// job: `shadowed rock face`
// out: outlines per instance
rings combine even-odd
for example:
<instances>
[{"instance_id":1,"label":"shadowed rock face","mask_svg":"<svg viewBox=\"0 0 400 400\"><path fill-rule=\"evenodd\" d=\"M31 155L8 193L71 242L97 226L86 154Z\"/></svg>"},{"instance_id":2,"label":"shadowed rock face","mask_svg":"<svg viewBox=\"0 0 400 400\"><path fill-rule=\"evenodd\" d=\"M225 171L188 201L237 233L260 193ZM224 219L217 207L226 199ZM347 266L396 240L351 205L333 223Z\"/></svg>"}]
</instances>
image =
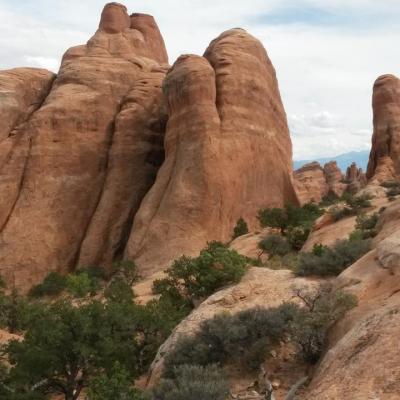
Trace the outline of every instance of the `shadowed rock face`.
<instances>
[{"instance_id":1,"label":"shadowed rock face","mask_svg":"<svg viewBox=\"0 0 400 400\"><path fill-rule=\"evenodd\" d=\"M70 49L65 55L58 75L49 94L41 107L28 118L20 133L21 138L29 138L29 148L19 153L27 159L12 211L3 225L0 237L0 272L9 281L24 289L41 280L51 270L66 271L77 267L79 263L110 262L123 250L136 211L142 198L154 181L157 170L163 159L162 143L166 118L161 86L167 67L157 61L166 59L165 46L146 44L146 22L141 23L141 30L131 29L131 20L125 7L113 3L105 6L99 29L86 45ZM9 208L8 203L0 203L0 210ZM152 20L149 32L154 32L156 24ZM11 168L12 158L2 168Z\"/></svg>"},{"instance_id":2,"label":"shadowed rock face","mask_svg":"<svg viewBox=\"0 0 400 400\"><path fill-rule=\"evenodd\" d=\"M367 172L367 179L379 182L387 180L397 179L400 175L400 80L396 77L392 75L384 75L377 79L374 85L373 94L374 130L372 141L372 147Z\"/></svg>"},{"instance_id":3,"label":"shadowed rock face","mask_svg":"<svg viewBox=\"0 0 400 400\"><path fill-rule=\"evenodd\" d=\"M169 110L169 120L165 140L166 160L159 173L155 184L144 200L135 220L131 236L125 254L125 258L134 258L139 264L142 274L148 275L165 267L174 259L183 254L194 255L210 240L229 240L237 219L241 216L254 226L258 209L268 206L282 207L286 202L298 203L291 179L291 145L285 113L281 101L274 69L261 43L241 29L235 29L224 33L210 45L203 57L189 55L180 57L168 74L164 84Z\"/></svg>"}]
</instances>

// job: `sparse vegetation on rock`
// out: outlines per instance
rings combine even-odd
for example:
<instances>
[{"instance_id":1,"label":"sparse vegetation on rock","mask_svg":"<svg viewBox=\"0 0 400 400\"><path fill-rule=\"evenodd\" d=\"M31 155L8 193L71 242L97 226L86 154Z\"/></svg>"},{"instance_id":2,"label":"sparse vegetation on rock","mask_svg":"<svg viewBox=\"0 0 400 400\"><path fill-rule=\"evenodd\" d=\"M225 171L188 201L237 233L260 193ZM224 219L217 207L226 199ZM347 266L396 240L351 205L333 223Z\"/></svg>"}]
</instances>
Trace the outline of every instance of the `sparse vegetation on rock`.
<instances>
[{"instance_id":1,"label":"sparse vegetation on rock","mask_svg":"<svg viewBox=\"0 0 400 400\"><path fill-rule=\"evenodd\" d=\"M215 365L199 366L201 365L184 365L177 367L174 371L173 378L162 380L158 386L152 391L151 400L198 400L202 399L213 400L226 400L229 393L229 383L223 372Z\"/></svg>"},{"instance_id":2,"label":"sparse vegetation on rock","mask_svg":"<svg viewBox=\"0 0 400 400\"><path fill-rule=\"evenodd\" d=\"M166 272L168 276L164 279L154 281L154 292L161 295L187 304L193 305L195 301L205 298L223 286L240 281L245 272L247 261L246 257L239 255L236 251L228 249L224 244L217 242L211 242L201 251L199 257L193 258L184 256L175 261L172 265Z\"/></svg>"},{"instance_id":3,"label":"sparse vegetation on rock","mask_svg":"<svg viewBox=\"0 0 400 400\"><path fill-rule=\"evenodd\" d=\"M315 247L313 252L305 253L300 254L297 267L294 272L300 276L335 276L340 274L345 269L354 263L358 259L370 250L371 244L369 240L364 240L357 237L353 237L355 238L339 241L331 248L326 246L319 246Z\"/></svg>"},{"instance_id":4,"label":"sparse vegetation on rock","mask_svg":"<svg viewBox=\"0 0 400 400\"><path fill-rule=\"evenodd\" d=\"M198 332L191 336L181 338L170 353L165 357L165 376L174 377L176 368L185 365L199 365L204 366L212 364L224 365L233 364L254 372L266 360L272 349L282 341L290 341L299 346L299 355L309 362L315 363L320 355L326 343L326 337L329 327L344 315L344 313L355 305L355 300L352 296L339 291L333 291L327 287L321 287L318 291L312 292L298 290L295 294L303 304L285 303L278 307L272 308L254 308L233 315L227 314L221 314L202 323Z\"/></svg>"},{"instance_id":5,"label":"sparse vegetation on rock","mask_svg":"<svg viewBox=\"0 0 400 400\"><path fill-rule=\"evenodd\" d=\"M341 200L345 202L345 205L332 207L329 211L333 218L335 222L347 217L352 216L358 215L365 209L371 207L371 196L365 195L355 196L349 193L344 193Z\"/></svg>"}]
</instances>

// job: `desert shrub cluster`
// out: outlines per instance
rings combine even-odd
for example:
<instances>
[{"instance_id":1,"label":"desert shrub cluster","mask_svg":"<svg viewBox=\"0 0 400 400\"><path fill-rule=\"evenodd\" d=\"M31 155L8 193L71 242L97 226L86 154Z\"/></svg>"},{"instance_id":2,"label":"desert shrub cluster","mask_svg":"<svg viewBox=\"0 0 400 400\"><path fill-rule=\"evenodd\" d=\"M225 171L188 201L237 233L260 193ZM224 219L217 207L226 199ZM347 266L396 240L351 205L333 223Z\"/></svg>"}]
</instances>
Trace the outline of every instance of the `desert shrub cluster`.
<instances>
[{"instance_id":1,"label":"desert shrub cluster","mask_svg":"<svg viewBox=\"0 0 400 400\"><path fill-rule=\"evenodd\" d=\"M315 246L312 252L302 253L299 255L298 262L295 273L300 276L334 276L338 275L370 250L371 244L369 240L364 240L358 237L354 237L346 240L337 241L333 247L319 245Z\"/></svg>"},{"instance_id":2,"label":"desert shrub cluster","mask_svg":"<svg viewBox=\"0 0 400 400\"><path fill-rule=\"evenodd\" d=\"M371 197L367 195L361 195L355 196L349 193L344 193L341 199L345 204L342 206L338 206L332 207L329 211L335 221L338 221L344 218L352 216L358 215L363 212L364 209L371 207L372 203L371 202Z\"/></svg>"},{"instance_id":3,"label":"desert shrub cluster","mask_svg":"<svg viewBox=\"0 0 400 400\"><path fill-rule=\"evenodd\" d=\"M327 287L322 287L315 291L297 290L296 295L301 303L285 303L278 307L270 308L256 307L234 315L226 314L220 314L209 320L204 321L201 325L198 332L191 336L181 338L165 359L165 378L173 379L178 368L190 365L203 366L216 365L220 366L229 365L236 365L251 371L257 370L273 349L283 340L296 344L298 349L298 356L310 363L317 362L325 347L329 328L342 317L350 309L355 305L354 297L341 291L333 291Z\"/></svg>"},{"instance_id":4,"label":"desert shrub cluster","mask_svg":"<svg viewBox=\"0 0 400 400\"><path fill-rule=\"evenodd\" d=\"M283 257L292 252L297 252L302 248L310 233L313 225L316 219L323 214L323 210L318 205L309 203L301 207L296 207L292 205L286 205L283 209L277 208L269 208L261 209L258 214L258 219L262 227L268 227L276 229L279 233L269 235L259 243L259 247L262 253L265 252L271 257L278 256Z\"/></svg>"}]
</instances>

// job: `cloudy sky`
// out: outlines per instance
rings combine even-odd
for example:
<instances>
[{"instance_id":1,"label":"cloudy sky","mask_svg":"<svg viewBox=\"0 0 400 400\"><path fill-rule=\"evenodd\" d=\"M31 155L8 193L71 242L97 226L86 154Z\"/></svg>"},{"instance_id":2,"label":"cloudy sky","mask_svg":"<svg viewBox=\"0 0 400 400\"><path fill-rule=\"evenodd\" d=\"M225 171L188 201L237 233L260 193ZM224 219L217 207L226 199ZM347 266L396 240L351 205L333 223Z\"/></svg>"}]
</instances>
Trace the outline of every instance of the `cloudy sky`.
<instances>
[{"instance_id":1,"label":"cloudy sky","mask_svg":"<svg viewBox=\"0 0 400 400\"><path fill-rule=\"evenodd\" d=\"M392 73L400 76L400 0L124 0L130 12L144 12L154 14L164 35L172 63L181 53L193 53L202 54L208 43L222 31L235 27L243 27L263 41L276 68L284 103L288 116L294 147L294 159L305 159L335 155L353 150L367 150L370 146L372 123L371 97L373 81L381 74ZM106 1L100 0L0 0L0 69L21 66L37 66L57 70L61 56L68 47L86 42L97 27L100 13Z\"/></svg>"}]
</instances>

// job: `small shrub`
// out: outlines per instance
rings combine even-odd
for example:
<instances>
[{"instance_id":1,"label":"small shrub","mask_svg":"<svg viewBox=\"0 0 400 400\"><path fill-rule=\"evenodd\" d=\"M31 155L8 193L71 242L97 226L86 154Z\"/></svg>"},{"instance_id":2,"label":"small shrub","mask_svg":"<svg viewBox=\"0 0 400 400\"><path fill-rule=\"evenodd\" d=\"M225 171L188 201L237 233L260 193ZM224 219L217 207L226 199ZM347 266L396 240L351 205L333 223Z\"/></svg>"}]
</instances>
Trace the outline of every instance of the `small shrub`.
<instances>
[{"instance_id":1,"label":"small shrub","mask_svg":"<svg viewBox=\"0 0 400 400\"><path fill-rule=\"evenodd\" d=\"M320 207L327 207L335 204L339 202L340 202L340 197L335 194L336 193L331 192L324 196L319 204Z\"/></svg>"},{"instance_id":2,"label":"small shrub","mask_svg":"<svg viewBox=\"0 0 400 400\"><path fill-rule=\"evenodd\" d=\"M210 242L206 248L202 250L197 258L193 258L184 256L175 261L171 267L166 272L168 277L164 279L155 281L153 287L154 292L170 298L176 301L182 301L193 305L195 300L202 299L210 295L222 287L232 283L239 282L246 270L247 261L245 257L230 249L221 243L217 242Z\"/></svg>"},{"instance_id":3,"label":"small shrub","mask_svg":"<svg viewBox=\"0 0 400 400\"><path fill-rule=\"evenodd\" d=\"M347 311L356 306L357 302L355 297L342 291L332 291L329 286L322 286L318 291L312 291L297 290L296 295L302 300L305 307L300 310L291 325L291 338L300 346L301 350L299 355L306 361L313 364L318 361L326 345L328 332L329 328L344 316Z\"/></svg>"},{"instance_id":4,"label":"small shrub","mask_svg":"<svg viewBox=\"0 0 400 400\"><path fill-rule=\"evenodd\" d=\"M363 208L367 208L371 207L371 196L365 194L357 196L354 196L349 193L345 193L343 196L343 199L350 208L356 213L357 213L363 209Z\"/></svg>"},{"instance_id":5,"label":"small shrub","mask_svg":"<svg viewBox=\"0 0 400 400\"><path fill-rule=\"evenodd\" d=\"M52 272L47 275L42 283L35 286L30 290L29 295L31 297L37 298L47 296L56 296L62 293L66 286L66 277L62 275L57 272Z\"/></svg>"},{"instance_id":6,"label":"small shrub","mask_svg":"<svg viewBox=\"0 0 400 400\"><path fill-rule=\"evenodd\" d=\"M329 212L333 218L334 221L336 222L342 219L355 215L355 211L352 209L347 207L343 207L335 206L330 209Z\"/></svg>"},{"instance_id":7,"label":"small shrub","mask_svg":"<svg viewBox=\"0 0 400 400\"><path fill-rule=\"evenodd\" d=\"M236 238L246 234L249 233L248 227L246 221L241 217L237 222L236 227L235 225L234 231L232 236L232 240L234 240Z\"/></svg>"},{"instance_id":8,"label":"small shrub","mask_svg":"<svg viewBox=\"0 0 400 400\"><path fill-rule=\"evenodd\" d=\"M184 365L177 368L174 372L175 378L162 380L158 386L153 391L151 399L154 400L226 400L229 394L229 384L227 379L222 372L216 365L210 365L206 367L194 365Z\"/></svg>"},{"instance_id":9,"label":"small shrub","mask_svg":"<svg viewBox=\"0 0 400 400\"><path fill-rule=\"evenodd\" d=\"M117 278L112 280L105 290L104 295L107 300L117 302L130 302L134 296L134 294L131 286L126 283L123 279Z\"/></svg>"},{"instance_id":10,"label":"small shrub","mask_svg":"<svg viewBox=\"0 0 400 400\"><path fill-rule=\"evenodd\" d=\"M269 269L277 270L288 269L293 271L296 270L298 261L298 254L294 253L290 253L282 257L280 256L274 256L268 259L268 261L266 265Z\"/></svg>"},{"instance_id":11,"label":"small shrub","mask_svg":"<svg viewBox=\"0 0 400 400\"><path fill-rule=\"evenodd\" d=\"M288 225L288 219L284 209L277 208L266 208L260 210L257 217L259 220L260 224L263 228L268 227L279 229L281 231L282 235L286 229Z\"/></svg>"},{"instance_id":12,"label":"small shrub","mask_svg":"<svg viewBox=\"0 0 400 400\"><path fill-rule=\"evenodd\" d=\"M400 183L399 181L391 180L390 181L386 181L380 184L380 186L390 189L391 188L396 188L400 187Z\"/></svg>"},{"instance_id":13,"label":"small shrub","mask_svg":"<svg viewBox=\"0 0 400 400\"><path fill-rule=\"evenodd\" d=\"M83 298L90 294L90 295L94 296L99 289L99 282L97 278L93 278L89 276L87 272L82 272L80 273L72 274L67 276L66 288L68 292L72 294L75 298Z\"/></svg>"},{"instance_id":14,"label":"small shrub","mask_svg":"<svg viewBox=\"0 0 400 400\"><path fill-rule=\"evenodd\" d=\"M140 276L136 264L132 261L126 260L124 261L120 261L113 264L112 271L112 278L118 278L123 279L131 287L136 281L140 279Z\"/></svg>"},{"instance_id":15,"label":"small shrub","mask_svg":"<svg viewBox=\"0 0 400 400\"><path fill-rule=\"evenodd\" d=\"M317 254L313 251L312 253L302 253L299 258L298 266L295 272L300 276L310 276L314 275L321 276L333 276L338 275L345 269L354 263L358 259L370 250L370 240L361 240L354 238L354 240L345 240L339 241L331 248L324 248L321 253Z\"/></svg>"},{"instance_id":16,"label":"small shrub","mask_svg":"<svg viewBox=\"0 0 400 400\"><path fill-rule=\"evenodd\" d=\"M400 193L400 186L396 186L398 187L393 187L388 190L386 194L388 198L395 197L399 195Z\"/></svg>"},{"instance_id":17,"label":"small shrub","mask_svg":"<svg viewBox=\"0 0 400 400\"><path fill-rule=\"evenodd\" d=\"M341 200L345 202L345 206L338 206L332 207L329 211L333 218L335 222L347 217L357 215L362 212L363 209L371 207L371 196L365 195L355 196L349 193L344 193Z\"/></svg>"},{"instance_id":18,"label":"small shrub","mask_svg":"<svg viewBox=\"0 0 400 400\"><path fill-rule=\"evenodd\" d=\"M303 227L310 228L316 219L324 213L316 204L309 203L301 207L297 207L287 204L284 209L276 208L269 208L261 209L258 214L258 218L262 227L268 227L280 229L281 234L285 236L287 228Z\"/></svg>"},{"instance_id":19,"label":"small shrub","mask_svg":"<svg viewBox=\"0 0 400 400\"><path fill-rule=\"evenodd\" d=\"M298 251L300 251L303 246L307 240L311 231L309 227L302 226L300 227L296 227L288 229L286 236L288 242L293 250Z\"/></svg>"},{"instance_id":20,"label":"small shrub","mask_svg":"<svg viewBox=\"0 0 400 400\"><path fill-rule=\"evenodd\" d=\"M90 266L88 267L80 268L75 272L78 274L82 273L86 273L91 279L96 279L100 281L101 280L105 281L109 278L109 274L107 272L103 267L99 266Z\"/></svg>"},{"instance_id":21,"label":"small shrub","mask_svg":"<svg viewBox=\"0 0 400 400\"><path fill-rule=\"evenodd\" d=\"M284 256L290 253L292 249L286 238L279 235L269 235L259 243L259 247L263 252L267 252L269 255L269 257L278 256Z\"/></svg>"},{"instance_id":22,"label":"small shrub","mask_svg":"<svg viewBox=\"0 0 400 400\"><path fill-rule=\"evenodd\" d=\"M351 238L359 237L362 239L374 238L377 234L376 226L379 219L379 214L375 213L371 215L367 215L364 213L362 213L357 216L356 225L356 231L351 234ZM357 232L359 232L359 236L357 236Z\"/></svg>"}]
</instances>

